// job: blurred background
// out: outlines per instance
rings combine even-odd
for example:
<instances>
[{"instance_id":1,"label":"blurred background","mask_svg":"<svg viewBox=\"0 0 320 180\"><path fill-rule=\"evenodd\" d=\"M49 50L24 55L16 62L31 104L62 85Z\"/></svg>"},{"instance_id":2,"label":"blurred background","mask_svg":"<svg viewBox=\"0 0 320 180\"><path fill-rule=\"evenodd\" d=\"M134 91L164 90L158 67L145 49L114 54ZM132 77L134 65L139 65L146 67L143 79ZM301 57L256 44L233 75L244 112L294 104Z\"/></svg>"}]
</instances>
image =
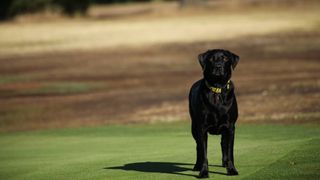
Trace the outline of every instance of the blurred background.
<instances>
[{"instance_id":1,"label":"blurred background","mask_svg":"<svg viewBox=\"0 0 320 180\"><path fill-rule=\"evenodd\" d=\"M198 54L210 49L220 48L229 50L240 56L240 61L233 75L240 111L239 123L319 124L320 118L320 2L316 0L189 0L169 1L159 0L0 0L0 132L51 128L93 126L106 124L168 121L189 121L187 99L189 89L193 82L201 78L202 74L197 58Z\"/></svg>"}]
</instances>

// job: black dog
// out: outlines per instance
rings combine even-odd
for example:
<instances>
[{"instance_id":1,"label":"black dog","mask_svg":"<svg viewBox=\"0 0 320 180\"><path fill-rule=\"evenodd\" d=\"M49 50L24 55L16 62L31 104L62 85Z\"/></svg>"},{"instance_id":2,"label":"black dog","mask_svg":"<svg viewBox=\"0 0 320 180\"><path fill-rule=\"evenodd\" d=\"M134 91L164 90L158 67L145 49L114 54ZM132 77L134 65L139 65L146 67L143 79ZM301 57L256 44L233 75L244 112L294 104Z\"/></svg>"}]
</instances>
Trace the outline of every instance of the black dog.
<instances>
[{"instance_id":1,"label":"black dog","mask_svg":"<svg viewBox=\"0 0 320 180\"><path fill-rule=\"evenodd\" d=\"M231 52L225 50L215 49L216 50L211 50L199 55L199 61L203 71L204 78L194 83L190 90L189 99L189 111L192 121L192 135L196 142L197 158L196 163L193 170L200 171L199 177L204 178L208 177L207 143L208 133L216 135L221 134L222 166L227 168L228 175L239 175L234 165L233 149L234 143L235 123L238 117L238 111L236 98L234 92L234 85L230 79L233 71L239 61L239 57Z\"/></svg>"}]
</instances>

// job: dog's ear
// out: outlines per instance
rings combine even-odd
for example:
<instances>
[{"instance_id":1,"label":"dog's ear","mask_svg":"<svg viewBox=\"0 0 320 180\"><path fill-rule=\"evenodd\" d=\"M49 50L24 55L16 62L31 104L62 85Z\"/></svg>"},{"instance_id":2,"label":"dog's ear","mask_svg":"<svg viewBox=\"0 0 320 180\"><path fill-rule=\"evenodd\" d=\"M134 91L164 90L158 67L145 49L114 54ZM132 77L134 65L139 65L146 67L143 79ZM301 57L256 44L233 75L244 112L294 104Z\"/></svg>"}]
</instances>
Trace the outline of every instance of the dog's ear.
<instances>
[{"instance_id":1,"label":"dog's ear","mask_svg":"<svg viewBox=\"0 0 320 180\"><path fill-rule=\"evenodd\" d=\"M202 70L205 70L207 61L206 58L207 60L206 56L207 57L208 52L204 52L206 53L202 53L198 55L198 59L200 64L202 68Z\"/></svg>"},{"instance_id":2,"label":"dog's ear","mask_svg":"<svg viewBox=\"0 0 320 180\"><path fill-rule=\"evenodd\" d=\"M231 58L232 62L232 66L233 70L234 70L238 63L240 59L238 55L235 54L230 52L230 53L232 57Z\"/></svg>"}]
</instances>

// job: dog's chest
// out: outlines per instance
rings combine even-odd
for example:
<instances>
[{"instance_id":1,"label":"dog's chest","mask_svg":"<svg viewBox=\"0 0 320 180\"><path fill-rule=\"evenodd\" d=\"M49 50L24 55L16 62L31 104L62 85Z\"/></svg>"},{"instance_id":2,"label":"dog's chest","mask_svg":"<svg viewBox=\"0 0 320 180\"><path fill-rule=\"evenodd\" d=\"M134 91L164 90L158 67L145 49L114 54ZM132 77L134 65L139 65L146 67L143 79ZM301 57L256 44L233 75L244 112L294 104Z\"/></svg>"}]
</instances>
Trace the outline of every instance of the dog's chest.
<instances>
[{"instance_id":1,"label":"dog's chest","mask_svg":"<svg viewBox=\"0 0 320 180\"><path fill-rule=\"evenodd\" d=\"M228 116L227 114L221 115L216 114L218 113L208 113L207 117L206 118L206 123L208 128L208 132L211 134L220 134L222 129L224 128L228 128Z\"/></svg>"}]
</instances>

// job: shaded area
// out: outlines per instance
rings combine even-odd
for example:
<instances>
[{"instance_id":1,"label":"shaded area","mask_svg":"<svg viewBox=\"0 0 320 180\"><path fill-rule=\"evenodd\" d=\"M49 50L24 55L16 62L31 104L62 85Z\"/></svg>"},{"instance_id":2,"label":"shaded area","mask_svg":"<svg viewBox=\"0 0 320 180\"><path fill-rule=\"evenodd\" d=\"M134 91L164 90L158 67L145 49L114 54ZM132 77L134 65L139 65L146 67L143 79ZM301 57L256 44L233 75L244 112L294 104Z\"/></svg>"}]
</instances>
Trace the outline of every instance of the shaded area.
<instances>
[{"instance_id":1,"label":"shaded area","mask_svg":"<svg viewBox=\"0 0 320 180\"><path fill-rule=\"evenodd\" d=\"M122 166L110 167L105 167L104 169L122 170L129 171L135 171L151 173L163 173L179 175L197 177L196 175L183 173L180 172L188 171L192 171L192 169L188 167L192 167L195 165L193 164L186 163L170 162L138 162L136 163L129 163ZM227 173L211 171L209 171L210 173L223 175L227 175ZM220 167L222 166L213 165L209 165L212 166L216 167ZM189 166L187 167L184 166Z\"/></svg>"}]
</instances>

